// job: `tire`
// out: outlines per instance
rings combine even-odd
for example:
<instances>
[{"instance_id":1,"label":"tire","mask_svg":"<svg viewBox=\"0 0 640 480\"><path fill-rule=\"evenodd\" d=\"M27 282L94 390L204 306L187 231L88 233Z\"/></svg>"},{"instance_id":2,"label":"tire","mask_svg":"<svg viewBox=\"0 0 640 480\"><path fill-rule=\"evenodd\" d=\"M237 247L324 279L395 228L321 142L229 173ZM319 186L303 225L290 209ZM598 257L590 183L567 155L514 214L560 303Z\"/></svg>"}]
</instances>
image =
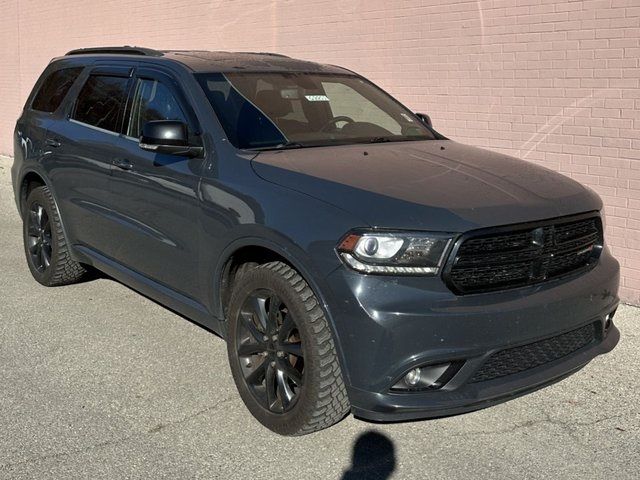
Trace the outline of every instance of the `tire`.
<instances>
[{"instance_id":1,"label":"tire","mask_svg":"<svg viewBox=\"0 0 640 480\"><path fill-rule=\"evenodd\" d=\"M329 427L341 420L349 411L350 407L343 378L330 328L316 297L306 282L293 268L282 262L271 262L246 271L236 280L230 300L227 342L228 355L232 374L240 395L251 414L267 428L281 435L304 435Z\"/></svg>"},{"instance_id":2,"label":"tire","mask_svg":"<svg viewBox=\"0 0 640 480\"><path fill-rule=\"evenodd\" d=\"M71 258L67 241L63 231L58 211L52 195L47 186L41 186L34 189L29 193L23 218L23 234L24 248L28 266L35 280L46 286L57 286L71 284L80 281L87 272L84 266Z\"/></svg>"}]
</instances>

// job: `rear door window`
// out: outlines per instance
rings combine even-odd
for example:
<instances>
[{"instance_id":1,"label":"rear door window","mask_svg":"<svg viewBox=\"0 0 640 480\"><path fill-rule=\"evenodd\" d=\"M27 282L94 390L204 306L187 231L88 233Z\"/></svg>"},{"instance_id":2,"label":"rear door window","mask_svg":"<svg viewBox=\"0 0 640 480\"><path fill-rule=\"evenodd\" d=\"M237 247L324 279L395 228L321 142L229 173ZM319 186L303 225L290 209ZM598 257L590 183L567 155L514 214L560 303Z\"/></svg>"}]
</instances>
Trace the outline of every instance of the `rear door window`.
<instances>
[{"instance_id":1,"label":"rear door window","mask_svg":"<svg viewBox=\"0 0 640 480\"><path fill-rule=\"evenodd\" d=\"M137 81L130 114L127 135L135 138L139 138L141 134L142 128L146 122L158 120L177 120L187 124L186 118L176 99L168 87L156 80L148 79L138 79Z\"/></svg>"},{"instance_id":2,"label":"rear door window","mask_svg":"<svg viewBox=\"0 0 640 480\"><path fill-rule=\"evenodd\" d=\"M35 110L50 113L55 111L60 105L71 87L84 67L74 67L72 68L64 68L50 73L41 85L32 102L31 108Z\"/></svg>"},{"instance_id":3,"label":"rear door window","mask_svg":"<svg viewBox=\"0 0 640 480\"><path fill-rule=\"evenodd\" d=\"M106 130L119 133L121 129L122 118L127 96L127 87L130 78L104 75L90 75L78 96L72 117L76 121Z\"/></svg>"}]
</instances>

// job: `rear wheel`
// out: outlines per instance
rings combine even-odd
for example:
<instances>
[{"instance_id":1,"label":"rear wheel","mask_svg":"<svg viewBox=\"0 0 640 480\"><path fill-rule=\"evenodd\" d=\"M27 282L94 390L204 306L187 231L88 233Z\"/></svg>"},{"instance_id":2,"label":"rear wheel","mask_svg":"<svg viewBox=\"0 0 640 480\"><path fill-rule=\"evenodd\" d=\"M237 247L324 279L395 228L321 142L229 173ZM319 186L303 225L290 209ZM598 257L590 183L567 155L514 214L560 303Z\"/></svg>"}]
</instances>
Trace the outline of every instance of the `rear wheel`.
<instances>
[{"instance_id":1,"label":"rear wheel","mask_svg":"<svg viewBox=\"0 0 640 480\"><path fill-rule=\"evenodd\" d=\"M23 238L26 257L29 268L35 280L46 286L55 286L73 283L78 281L87 273L83 265L71 259L57 209L49 189L45 185L32 189L27 198L23 222Z\"/></svg>"},{"instance_id":2,"label":"rear wheel","mask_svg":"<svg viewBox=\"0 0 640 480\"><path fill-rule=\"evenodd\" d=\"M302 435L329 427L343 418L349 410L347 395L329 326L315 296L308 285L294 269L281 262L272 262L244 272L236 282L231 298L229 311L228 352L232 373L240 394L250 412L266 427L282 435Z\"/></svg>"}]
</instances>

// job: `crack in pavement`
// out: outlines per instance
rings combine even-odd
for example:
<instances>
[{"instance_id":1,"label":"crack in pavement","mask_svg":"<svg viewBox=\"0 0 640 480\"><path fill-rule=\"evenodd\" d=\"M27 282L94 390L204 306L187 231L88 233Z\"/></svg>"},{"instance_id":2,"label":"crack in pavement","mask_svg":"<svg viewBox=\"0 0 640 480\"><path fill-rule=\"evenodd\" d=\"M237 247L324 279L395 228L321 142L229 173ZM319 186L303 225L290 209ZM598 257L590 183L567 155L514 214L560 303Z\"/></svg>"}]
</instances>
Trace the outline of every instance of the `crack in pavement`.
<instances>
[{"instance_id":1,"label":"crack in pavement","mask_svg":"<svg viewBox=\"0 0 640 480\"><path fill-rule=\"evenodd\" d=\"M11 470L17 466L29 464L47 460L68 457L88 452L94 450L102 448L121 444L137 438L157 433L168 428L184 424L202 415L216 410L225 404L235 399L235 395L221 400L215 404L179 419L162 424L157 425L143 432L137 432L127 436L111 440L100 442L67 452L52 453L29 458L25 460L17 462L0 464L0 472Z\"/></svg>"},{"instance_id":2,"label":"crack in pavement","mask_svg":"<svg viewBox=\"0 0 640 480\"><path fill-rule=\"evenodd\" d=\"M508 428L481 431L477 431L458 433L452 433L448 436L455 437L466 437L478 435L497 435L511 433L515 432L519 430L534 427L538 425L547 423L561 427L569 436L575 440L580 440L576 435L577 427L586 427L600 423L604 421L627 417L631 414L618 414L600 418L593 421L585 422L564 421L557 419L553 419L548 412L544 412L544 418L536 420L529 420L521 423L517 423L513 426Z\"/></svg>"}]
</instances>

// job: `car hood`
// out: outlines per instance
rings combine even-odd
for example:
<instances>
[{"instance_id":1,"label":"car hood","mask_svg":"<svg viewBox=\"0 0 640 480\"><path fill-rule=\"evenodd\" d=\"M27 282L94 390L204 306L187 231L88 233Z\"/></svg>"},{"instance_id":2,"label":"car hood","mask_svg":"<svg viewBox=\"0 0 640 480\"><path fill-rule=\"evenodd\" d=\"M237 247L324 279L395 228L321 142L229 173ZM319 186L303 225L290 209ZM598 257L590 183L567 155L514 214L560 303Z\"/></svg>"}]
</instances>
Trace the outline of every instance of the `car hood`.
<instances>
[{"instance_id":1,"label":"car hood","mask_svg":"<svg viewBox=\"0 0 640 480\"><path fill-rule=\"evenodd\" d=\"M475 228L539 220L601 209L602 204L598 196L572 179L538 165L500 154L446 140L438 141L418 141L280 150L262 152L251 161L255 172L263 179L306 194L353 213L368 225L376 227L459 232Z\"/></svg>"}]
</instances>

